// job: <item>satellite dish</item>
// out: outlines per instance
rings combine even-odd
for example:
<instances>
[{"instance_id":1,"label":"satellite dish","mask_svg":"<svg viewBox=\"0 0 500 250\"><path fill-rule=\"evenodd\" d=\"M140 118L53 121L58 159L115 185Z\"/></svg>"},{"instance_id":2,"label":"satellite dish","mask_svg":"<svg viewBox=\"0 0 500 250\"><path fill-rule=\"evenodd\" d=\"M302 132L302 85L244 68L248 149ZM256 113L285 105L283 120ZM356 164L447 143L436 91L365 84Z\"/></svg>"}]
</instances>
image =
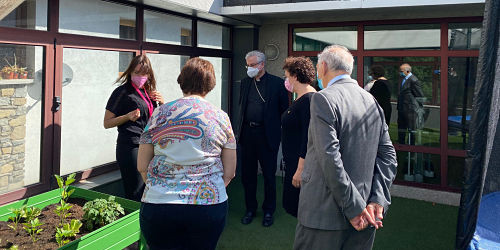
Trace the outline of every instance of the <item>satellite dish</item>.
<instances>
[{"instance_id":1,"label":"satellite dish","mask_svg":"<svg viewBox=\"0 0 500 250\"><path fill-rule=\"evenodd\" d=\"M33 84L28 85L28 95L33 99L39 102L42 98L42 90L43 74L43 70L39 70L37 71L36 71L34 75L35 75ZM63 63L62 86L66 86L72 82L73 76L73 71L70 66L66 65L68 64Z\"/></svg>"},{"instance_id":2,"label":"satellite dish","mask_svg":"<svg viewBox=\"0 0 500 250\"><path fill-rule=\"evenodd\" d=\"M29 97L37 101L40 101L42 97L42 89L43 75L43 71L41 70L35 71L33 83L28 85L27 90Z\"/></svg>"},{"instance_id":3,"label":"satellite dish","mask_svg":"<svg viewBox=\"0 0 500 250\"><path fill-rule=\"evenodd\" d=\"M70 66L66 65L68 64L63 63L62 85L63 87L68 85L72 81L73 77L73 71Z\"/></svg>"}]
</instances>

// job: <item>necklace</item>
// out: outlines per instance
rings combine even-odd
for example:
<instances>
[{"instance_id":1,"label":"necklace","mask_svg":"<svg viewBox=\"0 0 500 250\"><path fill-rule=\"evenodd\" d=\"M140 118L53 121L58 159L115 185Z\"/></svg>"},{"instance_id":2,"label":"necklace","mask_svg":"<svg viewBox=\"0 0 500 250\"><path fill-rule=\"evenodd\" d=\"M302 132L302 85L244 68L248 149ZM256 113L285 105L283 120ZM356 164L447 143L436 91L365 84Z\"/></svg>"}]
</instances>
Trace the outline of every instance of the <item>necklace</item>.
<instances>
[{"instance_id":1,"label":"necklace","mask_svg":"<svg viewBox=\"0 0 500 250\"><path fill-rule=\"evenodd\" d=\"M255 79L253 79L254 85L259 95L259 96L264 103L266 102L264 98L262 96L257 86Z\"/></svg>"}]
</instances>

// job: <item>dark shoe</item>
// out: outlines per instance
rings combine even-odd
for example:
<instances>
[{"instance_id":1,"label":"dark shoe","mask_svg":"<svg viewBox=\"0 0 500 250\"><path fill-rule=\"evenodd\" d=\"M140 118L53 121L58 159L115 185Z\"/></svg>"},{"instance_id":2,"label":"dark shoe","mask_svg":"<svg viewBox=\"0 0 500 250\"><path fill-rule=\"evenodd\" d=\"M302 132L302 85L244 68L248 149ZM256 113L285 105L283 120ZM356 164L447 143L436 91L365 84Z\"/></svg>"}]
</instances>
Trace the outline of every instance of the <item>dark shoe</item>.
<instances>
[{"instance_id":1,"label":"dark shoe","mask_svg":"<svg viewBox=\"0 0 500 250\"><path fill-rule=\"evenodd\" d=\"M255 216L255 213L251 212L247 212L243 217L241 220L241 223L245 225L250 224Z\"/></svg>"},{"instance_id":2,"label":"dark shoe","mask_svg":"<svg viewBox=\"0 0 500 250\"><path fill-rule=\"evenodd\" d=\"M270 227L273 223L274 222L273 215L269 213L266 213L264 216L262 223L263 226L266 227Z\"/></svg>"}]
</instances>

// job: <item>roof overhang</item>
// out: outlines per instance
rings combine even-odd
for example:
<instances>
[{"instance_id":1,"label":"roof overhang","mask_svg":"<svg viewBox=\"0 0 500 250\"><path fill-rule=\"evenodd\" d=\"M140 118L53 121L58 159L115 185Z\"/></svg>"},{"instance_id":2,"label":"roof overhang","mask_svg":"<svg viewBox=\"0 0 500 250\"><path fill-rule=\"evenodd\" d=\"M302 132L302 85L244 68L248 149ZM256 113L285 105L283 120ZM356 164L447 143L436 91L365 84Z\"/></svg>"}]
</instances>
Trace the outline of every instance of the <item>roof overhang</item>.
<instances>
[{"instance_id":1,"label":"roof overhang","mask_svg":"<svg viewBox=\"0 0 500 250\"><path fill-rule=\"evenodd\" d=\"M257 19L232 17L226 16L221 13L222 8L223 0L126 0L129 2L137 3L170 11L200 18L213 21L227 24L237 26L246 26L260 23Z\"/></svg>"}]
</instances>

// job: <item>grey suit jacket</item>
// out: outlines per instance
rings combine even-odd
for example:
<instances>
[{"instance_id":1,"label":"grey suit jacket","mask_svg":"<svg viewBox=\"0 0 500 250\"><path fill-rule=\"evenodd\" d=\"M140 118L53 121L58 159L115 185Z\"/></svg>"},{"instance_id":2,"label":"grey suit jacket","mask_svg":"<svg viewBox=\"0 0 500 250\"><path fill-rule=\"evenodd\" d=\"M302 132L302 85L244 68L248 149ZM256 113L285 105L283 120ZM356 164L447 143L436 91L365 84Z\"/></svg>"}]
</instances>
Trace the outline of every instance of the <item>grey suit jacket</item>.
<instances>
[{"instance_id":1,"label":"grey suit jacket","mask_svg":"<svg viewBox=\"0 0 500 250\"><path fill-rule=\"evenodd\" d=\"M373 202L380 204L387 210L391 202L389 189L395 177L397 164L396 154L388 133L388 128L384 120L383 111L371 94L359 87L356 81L349 79L341 79L329 87L313 95L310 106L311 118L308 133L308 145L302 179L299 202L298 217L299 222L306 227L327 230L345 230L351 227L349 220L361 213L368 203Z\"/></svg>"}]
</instances>

